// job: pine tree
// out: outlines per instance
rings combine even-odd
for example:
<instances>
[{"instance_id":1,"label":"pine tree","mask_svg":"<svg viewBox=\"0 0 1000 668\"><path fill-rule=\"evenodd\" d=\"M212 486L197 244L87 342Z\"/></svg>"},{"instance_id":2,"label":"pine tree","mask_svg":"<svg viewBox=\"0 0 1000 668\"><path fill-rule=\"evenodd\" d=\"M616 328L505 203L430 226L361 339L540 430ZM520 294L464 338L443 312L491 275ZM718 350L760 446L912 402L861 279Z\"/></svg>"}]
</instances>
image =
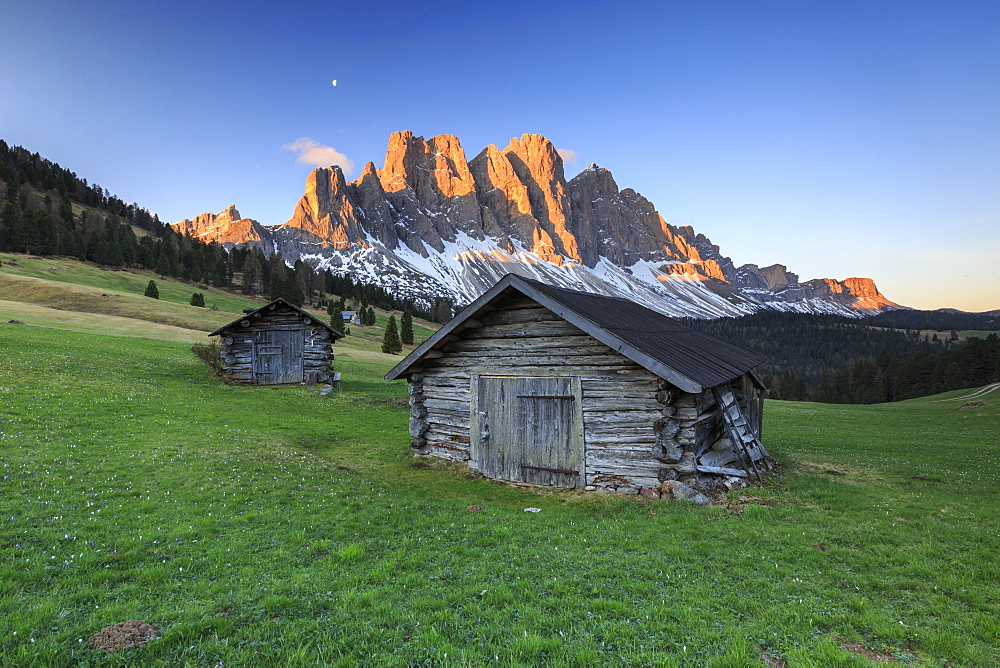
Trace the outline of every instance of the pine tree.
<instances>
[{"instance_id":1,"label":"pine tree","mask_svg":"<svg viewBox=\"0 0 1000 668\"><path fill-rule=\"evenodd\" d=\"M394 315L390 315L388 323L385 330L381 348L382 352L390 354L397 354L403 351L402 345L397 327L396 319Z\"/></svg>"},{"instance_id":2,"label":"pine tree","mask_svg":"<svg viewBox=\"0 0 1000 668\"><path fill-rule=\"evenodd\" d=\"M193 293L190 301L190 305L198 307L205 307L205 301L203 293L196 292Z\"/></svg>"},{"instance_id":3,"label":"pine tree","mask_svg":"<svg viewBox=\"0 0 1000 668\"><path fill-rule=\"evenodd\" d=\"M412 345L414 342L414 337L412 317L408 310L404 310L400 322L400 338L402 343L406 345Z\"/></svg>"},{"instance_id":4,"label":"pine tree","mask_svg":"<svg viewBox=\"0 0 1000 668\"><path fill-rule=\"evenodd\" d=\"M286 278L284 284L284 291L282 295L286 300L295 305L301 307L305 302L305 296L299 285L296 281L294 275L290 273Z\"/></svg>"},{"instance_id":5,"label":"pine tree","mask_svg":"<svg viewBox=\"0 0 1000 668\"><path fill-rule=\"evenodd\" d=\"M155 272L161 276L161 280L171 273L171 264L168 255L162 251L162 244L160 244L159 251L156 261L155 268Z\"/></svg>"},{"instance_id":6,"label":"pine tree","mask_svg":"<svg viewBox=\"0 0 1000 668\"><path fill-rule=\"evenodd\" d=\"M67 194L63 193L60 199L59 208L59 215L65 222L72 223L73 221L73 217L72 204Z\"/></svg>"},{"instance_id":7,"label":"pine tree","mask_svg":"<svg viewBox=\"0 0 1000 668\"><path fill-rule=\"evenodd\" d=\"M144 295L155 299L159 299L159 294L157 286L154 280L150 280L145 291Z\"/></svg>"},{"instance_id":8,"label":"pine tree","mask_svg":"<svg viewBox=\"0 0 1000 668\"><path fill-rule=\"evenodd\" d=\"M16 245L16 241L20 233L22 215L20 211L14 203L7 203L0 212L0 250L5 251L12 251L17 250Z\"/></svg>"}]
</instances>

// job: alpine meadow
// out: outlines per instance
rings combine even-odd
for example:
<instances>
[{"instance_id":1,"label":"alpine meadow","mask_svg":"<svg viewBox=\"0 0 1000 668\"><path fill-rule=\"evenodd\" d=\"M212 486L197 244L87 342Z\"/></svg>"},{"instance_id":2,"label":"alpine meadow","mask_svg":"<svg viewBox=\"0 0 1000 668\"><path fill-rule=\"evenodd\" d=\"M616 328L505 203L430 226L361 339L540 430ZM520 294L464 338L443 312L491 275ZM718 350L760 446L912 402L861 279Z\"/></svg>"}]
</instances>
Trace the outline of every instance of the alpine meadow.
<instances>
[{"instance_id":1,"label":"alpine meadow","mask_svg":"<svg viewBox=\"0 0 1000 668\"><path fill-rule=\"evenodd\" d=\"M0 662L6 665L462 665L851 665L895 661L917 665L990 665L1000 660L996 507L1000 450L1000 410L987 394L986 406L967 408L963 391L889 404L833 405L768 400L765 412L765 443L784 471L708 507L629 496L518 488L488 480L461 466L412 459L408 443L406 387L380 379L400 357L379 352L388 312L333 346L343 386L326 394L308 386L265 387L226 384L191 354L190 343L233 315L189 305L184 284L159 279L159 300L140 296L149 275L91 270L76 261L4 255L3 280L37 286L19 301L0 302L3 479L0 494L3 522ZM90 648L86 641L102 629L131 619L155 625L158 638L116 655ZM60 311L43 306L60 285L82 305L89 289L120 305L118 315ZM202 332L162 323L203 319ZM415 321L418 342L432 333L431 325ZM232 294L233 307L259 304ZM225 298L206 289L207 304Z\"/></svg>"},{"instance_id":2,"label":"alpine meadow","mask_svg":"<svg viewBox=\"0 0 1000 668\"><path fill-rule=\"evenodd\" d=\"M0 362L0 667L507 667L828 668L884 665L947 668L1000 667L1000 3L977 0L817 0L311 2L0 0Z\"/></svg>"}]
</instances>

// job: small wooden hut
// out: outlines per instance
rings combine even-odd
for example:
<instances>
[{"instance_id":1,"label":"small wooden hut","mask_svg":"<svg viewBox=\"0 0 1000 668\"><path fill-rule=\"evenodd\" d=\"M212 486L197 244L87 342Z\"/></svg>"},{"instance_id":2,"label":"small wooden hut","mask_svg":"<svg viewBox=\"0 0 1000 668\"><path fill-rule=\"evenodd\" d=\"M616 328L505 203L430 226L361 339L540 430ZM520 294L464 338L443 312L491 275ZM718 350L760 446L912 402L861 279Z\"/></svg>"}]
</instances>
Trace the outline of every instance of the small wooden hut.
<instances>
[{"instance_id":1,"label":"small wooden hut","mask_svg":"<svg viewBox=\"0 0 1000 668\"><path fill-rule=\"evenodd\" d=\"M773 466L760 440L764 387L752 371L765 357L687 326L667 316L627 300L562 289L509 274L389 371L386 380L407 377L411 407L410 432L415 453L464 462L489 478L534 485L688 497L702 491L731 489L745 484Z\"/></svg>"},{"instance_id":2,"label":"small wooden hut","mask_svg":"<svg viewBox=\"0 0 1000 668\"><path fill-rule=\"evenodd\" d=\"M311 384L332 382L332 344L344 335L291 303L280 298L258 309L246 309L242 317L212 332L209 336L220 336L225 377L238 382L267 385L304 383Z\"/></svg>"}]
</instances>

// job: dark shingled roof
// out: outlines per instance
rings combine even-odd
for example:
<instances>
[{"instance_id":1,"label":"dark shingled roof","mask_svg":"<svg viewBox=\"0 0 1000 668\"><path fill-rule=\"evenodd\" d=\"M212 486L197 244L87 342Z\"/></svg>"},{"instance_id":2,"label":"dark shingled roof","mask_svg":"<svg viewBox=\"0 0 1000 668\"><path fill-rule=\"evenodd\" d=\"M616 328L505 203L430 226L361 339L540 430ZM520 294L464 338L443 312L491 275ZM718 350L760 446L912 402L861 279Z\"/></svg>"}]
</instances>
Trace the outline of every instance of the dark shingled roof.
<instances>
[{"instance_id":1,"label":"dark shingled roof","mask_svg":"<svg viewBox=\"0 0 1000 668\"><path fill-rule=\"evenodd\" d=\"M743 374L765 361L766 357L691 327L658 312L625 299L568 290L533 281L526 280L538 290L556 300L601 328L671 367L705 387L713 387Z\"/></svg>"},{"instance_id":2,"label":"dark shingled roof","mask_svg":"<svg viewBox=\"0 0 1000 668\"><path fill-rule=\"evenodd\" d=\"M303 316L308 318L317 324L329 330L333 335L334 340L344 337L344 334L328 325L319 318L305 311L282 298L278 298L268 304L256 309L244 309L244 315L230 323L225 325L210 333L209 336L214 336L219 335L226 330L237 325L248 319L253 318L255 314L267 315L267 311L274 310L275 307L282 306L289 308Z\"/></svg>"},{"instance_id":3,"label":"dark shingled roof","mask_svg":"<svg viewBox=\"0 0 1000 668\"><path fill-rule=\"evenodd\" d=\"M765 360L764 356L693 328L658 312L625 299L568 290L509 274L415 350L386 376L389 381L405 374L407 369L432 348L445 344L444 337L505 289L514 288L640 365L673 383L685 391L696 392L719 385L750 371Z\"/></svg>"}]
</instances>

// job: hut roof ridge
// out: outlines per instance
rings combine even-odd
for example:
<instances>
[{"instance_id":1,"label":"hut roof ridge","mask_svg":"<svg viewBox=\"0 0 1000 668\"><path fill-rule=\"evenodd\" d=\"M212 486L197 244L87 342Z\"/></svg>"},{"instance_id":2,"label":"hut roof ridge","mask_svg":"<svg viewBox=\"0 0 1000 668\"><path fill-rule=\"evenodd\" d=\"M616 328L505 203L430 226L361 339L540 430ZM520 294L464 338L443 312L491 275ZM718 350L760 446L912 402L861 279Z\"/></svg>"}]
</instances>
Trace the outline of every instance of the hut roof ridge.
<instances>
[{"instance_id":1,"label":"hut roof ridge","mask_svg":"<svg viewBox=\"0 0 1000 668\"><path fill-rule=\"evenodd\" d=\"M304 317L308 317L313 321L333 333L334 338L344 338L345 335L341 332L326 324L323 320L282 298L278 298L258 308L247 311L245 310L242 316L210 333L209 336L215 336L219 335L226 330L239 324L243 321L259 313L266 316L265 310L270 310L279 305L287 307L298 313Z\"/></svg>"}]
</instances>

